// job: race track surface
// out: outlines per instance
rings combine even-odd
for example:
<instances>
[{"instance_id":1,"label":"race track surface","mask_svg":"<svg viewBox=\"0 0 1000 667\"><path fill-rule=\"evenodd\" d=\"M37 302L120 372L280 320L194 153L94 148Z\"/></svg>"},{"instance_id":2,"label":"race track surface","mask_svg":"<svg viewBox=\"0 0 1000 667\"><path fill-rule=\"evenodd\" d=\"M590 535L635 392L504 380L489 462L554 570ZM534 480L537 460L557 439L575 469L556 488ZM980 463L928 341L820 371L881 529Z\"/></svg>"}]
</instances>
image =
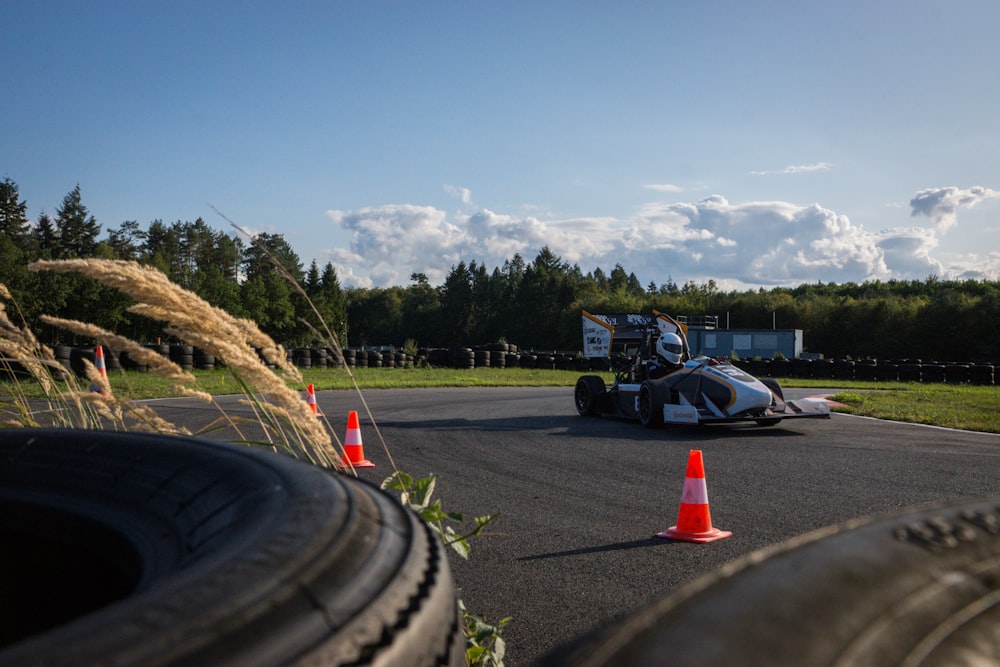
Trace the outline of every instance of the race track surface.
<instances>
[{"instance_id":1,"label":"race track surface","mask_svg":"<svg viewBox=\"0 0 1000 667\"><path fill-rule=\"evenodd\" d=\"M470 560L453 559L454 574L468 610L494 621L504 616L514 617L503 633L508 643L507 666L529 665L552 648L663 595L741 555L809 531L857 517L931 503L1000 493L1000 437L836 415L829 420L791 420L772 427L729 425L645 429L637 423L576 415L572 388L481 388L378 390L363 393L398 469L417 477L438 475L437 493L447 509L471 517L497 513L487 536L473 541ZM730 538L709 544L674 542L654 535L675 524L690 450L702 450L713 526L733 532ZM352 392L319 392L317 405L343 439L349 410L359 410L365 455L377 467L359 471L359 476L378 483L393 471L358 396ZM188 400L159 401L157 409L166 417L198 428L218 414ZM220 402L237 414L236 398L221 397ZM786 390L786 399L818 392Z\"/></svg>"}]
</instances>

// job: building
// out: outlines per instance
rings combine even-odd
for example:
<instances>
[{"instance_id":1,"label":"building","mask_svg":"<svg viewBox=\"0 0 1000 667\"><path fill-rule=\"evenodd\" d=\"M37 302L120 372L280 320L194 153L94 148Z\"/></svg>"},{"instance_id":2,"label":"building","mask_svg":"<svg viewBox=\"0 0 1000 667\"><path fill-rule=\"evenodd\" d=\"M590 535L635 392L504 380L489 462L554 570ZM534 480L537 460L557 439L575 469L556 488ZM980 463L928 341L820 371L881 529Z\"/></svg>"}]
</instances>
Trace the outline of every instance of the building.
<instances>
[{"instance_id":1,"label":"building","mask_svg":"<svg viewBox=\"0 0 1000 667\"><path fill-rule=\"evenodd\" d=\"M803 331L799 329L719 329L717 316L679 316L675 319L688 327L686 338L693 356L725 357L736 356L743 359L752 358L772 359L777 356L792 359L801 357L803 349ZM652 316L637 314L594 315L614 330L614 340L616 344L637 343L641 337L640 332L654 321Z\"/></svg>"}]
</instances>

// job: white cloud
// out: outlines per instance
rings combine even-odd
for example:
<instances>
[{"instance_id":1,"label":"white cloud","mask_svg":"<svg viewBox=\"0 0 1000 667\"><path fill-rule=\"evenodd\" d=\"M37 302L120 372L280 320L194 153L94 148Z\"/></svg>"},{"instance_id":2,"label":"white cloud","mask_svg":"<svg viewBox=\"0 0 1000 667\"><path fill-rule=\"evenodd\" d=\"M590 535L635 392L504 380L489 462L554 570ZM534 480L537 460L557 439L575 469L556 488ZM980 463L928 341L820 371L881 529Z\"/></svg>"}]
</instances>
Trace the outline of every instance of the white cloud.
<instances>
[{"instance_id":1,"label":"white cloud","mask_svg":"<svg viewBox=\"0 0 1000 667\"><path fill-rule=\"evenodd\" d=\"M472 194L470 188L452 186L450 185L444 185L444 191L449 195L458 199L467 206L472 204Z\"/></svg>"},{"instance_id":2,"label":"white cloud","mask_svg":"<svg viewBox=\"0 0 1000 667\"><path fill-rule=\"evenodd\" d=\"M805 207L784 202L752 202L733 205L718 194L698 202L667 205L650 205L641 210L636 221L624 237L624 248L630 252L629 260L650 273L656 281L692 274L700 279L729 278L748 284L780 284L821 280L831 281L852 280L859 276L880 275L886 272L882 257L873 240L845 217L815 205Z\"/></svg>"},{"instance_id":3,"label":"white cloud","mask_svg":"<svg viewBox=\"0 0 1000 667\"><path fill-rule=\"evenodd\" d=\"M938 246L938 239L932 230L900 228L881 232L875 235L878 247L882 252L893 276L915 279L922 279L932 275L943 277L947 274L942 263L931 257L930 252Z\"/></svg>"},{"instance_id":4,"label":"white cloud","mask_svg":"<svg viewBox=\"0 0 1000 667\"><path fill-rule=\"evenodd\" d=\"M658 192L673 193L678 193L683 192L683 188L679 186L671 184L645 184L644 188Z\"/></svg>"},{"instance_id":5,"label":"white cloud","mask_svg":"<svg viewBox=\"0 0 1000 667\"><path fill-rule=\"evenodd\" d=\"M957 210L962 207L970 208L982 201L998 197L1000 193L981 186L974 186L966 189L954 187L933 188L920 191L910 202L913 216L924 215L931 219L934 226L942 231L946 231L957 224Z\"/></svg>"},{"instance_id":6,"label":"white cloud","mask_svg":"<svg viewBox=\"0 0 1000 667\"><path fill-rule=\"evenodd\" d=\"M824 162L804 165L791 165L779 170L750 171L751 175L763 176L768 175L791 175L821 171L828 171L834 166L830 163Z\"/></svg>"},{"instance_id":7,"label":"white cloud","mask_svg":"<svg viewBox=\"0 0 1000 667\"><path fill-rule=\"evenodd\" d=\"M451 216L431 206L390 205L349 212L328 211L328 218L351 235L349 247L331 252L344 285L405 285L413 272L425 272L432 284L441 284L450 269L460 261L480 263L492 269L518 253L528 262L546 245L566 262L578 264L585 273L599 267L606 271L618 263L635 273L642 283L714 279L719 285L744 286L860 281L891 278L922 279L932 274L945 278L960 275L995 276L1000 264L1000 255L976 264L954 259L946 264L936 257L941 229L957 223L957 219L929 228L895 228L871 234L845 216L817 204L803 205L780 201L732 203L718 194L696 202L650 203L639 208L631 218L583 218L548 220L528 215L508 215L485 209ZM994 194L985 188L958 189L944 188L917 193L913 210L929 215L954 217L959 206L969 206Z\"/></svg>"},{"instance_id":8,"label":"white cloud","mask_svg":"<svg viewBox=\"0 0 1000 667\"><path fill-rule=\"evenodd\" d=\"M429 279L443 279L448 266L441 267L441 261L455 263L464 258L456 250L461 250L465 236L463 231L447 221L445 213L433 207L409 205L388 205L347 212L332 210L327 212L327 217L351 234L350 253L361 258L364 265L352 267L356 272L370 276L378 284L407 284L411 272L424 270L412 267L431 265L426 271Z\"/></svg>"}]
</instances>

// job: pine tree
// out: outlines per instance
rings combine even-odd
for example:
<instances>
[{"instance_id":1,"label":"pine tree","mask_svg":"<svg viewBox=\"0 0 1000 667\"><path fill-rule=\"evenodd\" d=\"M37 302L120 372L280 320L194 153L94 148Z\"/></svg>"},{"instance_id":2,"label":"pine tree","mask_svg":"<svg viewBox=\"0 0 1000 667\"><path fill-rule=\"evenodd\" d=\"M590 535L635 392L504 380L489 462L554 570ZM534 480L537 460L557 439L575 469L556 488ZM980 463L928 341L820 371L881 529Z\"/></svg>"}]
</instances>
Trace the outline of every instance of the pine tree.
<instances>
[{"instance_id":1,"label":"pine tree","mask_svg":"<svg viewBox=\"0 0 1000 667\"><path fill-rule=\"evenodd\" d=\"M59 209L57 209L55 223L58 239L57 245L56 258L90 258L94 256L96 250L101 227L83 204L79 184L70 193L65 196Z\"/></svg>"}]
</instances>

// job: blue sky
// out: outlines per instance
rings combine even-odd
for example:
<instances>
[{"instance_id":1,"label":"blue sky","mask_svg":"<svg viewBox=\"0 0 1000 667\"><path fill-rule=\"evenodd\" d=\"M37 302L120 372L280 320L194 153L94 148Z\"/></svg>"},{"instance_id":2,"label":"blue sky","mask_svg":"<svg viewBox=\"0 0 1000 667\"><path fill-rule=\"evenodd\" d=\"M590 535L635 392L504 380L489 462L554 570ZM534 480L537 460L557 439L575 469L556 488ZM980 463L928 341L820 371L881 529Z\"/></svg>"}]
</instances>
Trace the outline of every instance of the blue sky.
<instances>
[{"instance_id":1,"label":"blue sky","mask_svg":"<svg viewBox=\"0 0 1000 667\"><path fill-rule=\"evenodd\" d=\"M54 210L78 183L90 211L106 231L126 222L196 220L230 232L224 216L249 230L283 234L304 262L334 263L345 286L407 285L412 272L423 272L437 285L460 259L498 267L517 251L529 262L544 245L585 272L621 263L645 284L713 280L726 288L937 276L1000 279L1000 39L1000 4L992 0L935 2L315 2L65 2L5 0L0 55L0 175L16 182L33 218Z\"/></svg>"}]
</instances>

